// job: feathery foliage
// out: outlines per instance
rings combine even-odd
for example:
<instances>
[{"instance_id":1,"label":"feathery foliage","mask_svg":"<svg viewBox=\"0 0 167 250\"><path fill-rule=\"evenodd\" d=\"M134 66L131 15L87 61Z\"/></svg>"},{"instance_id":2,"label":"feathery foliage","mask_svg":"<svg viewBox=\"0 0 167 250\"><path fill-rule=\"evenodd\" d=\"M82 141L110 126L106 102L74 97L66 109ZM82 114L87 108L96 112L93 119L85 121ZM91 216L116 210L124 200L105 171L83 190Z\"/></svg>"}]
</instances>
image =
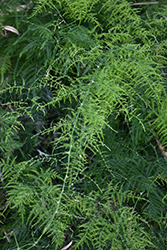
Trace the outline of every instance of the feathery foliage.
<instances>
[{"instance_id":1,"label":"feathery foliage","mask_svg":"<svg viewBox=\"0 0 167 250\"><path fill-rule=\"evenodd\" d=\"M1 1L0 23L2 32L0 38L0 72L1 76L0 95L1 152L0 173L0 206L1 214L0 249L100 249L135 249L166 249L167 168L165 147L167 142L166 64L167 5L161 1L157 4L136 6L134 1L105 0L101 1L76 0L48 1L44 0L30 1Z\"/></svg>"}]
</instances>

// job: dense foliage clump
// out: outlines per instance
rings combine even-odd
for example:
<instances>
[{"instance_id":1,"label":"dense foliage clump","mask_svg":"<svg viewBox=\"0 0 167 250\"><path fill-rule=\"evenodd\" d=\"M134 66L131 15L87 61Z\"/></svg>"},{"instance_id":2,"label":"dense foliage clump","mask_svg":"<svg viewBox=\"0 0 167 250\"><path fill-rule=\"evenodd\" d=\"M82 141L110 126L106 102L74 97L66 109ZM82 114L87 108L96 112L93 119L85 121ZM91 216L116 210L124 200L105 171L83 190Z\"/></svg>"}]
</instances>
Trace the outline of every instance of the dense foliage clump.
<instances>
[{"instance_id":1,"label":"dense foliage clump","mask_svg":"<svg viewBox=\"0 0 167 250\"><path fill-rule=\"evenodd\" d=\"M164 148L167 144L167 59L167 4L161 1L149 4L126 1L110 0L79 0L47 0L27 1L1 1L0 22L1 31L0 40L0 73L1 77L0 90L0 158L0 249L6 249L100 249L121 249L166 249L167 189L167 153Z\"/></svg>"}]
</instances>

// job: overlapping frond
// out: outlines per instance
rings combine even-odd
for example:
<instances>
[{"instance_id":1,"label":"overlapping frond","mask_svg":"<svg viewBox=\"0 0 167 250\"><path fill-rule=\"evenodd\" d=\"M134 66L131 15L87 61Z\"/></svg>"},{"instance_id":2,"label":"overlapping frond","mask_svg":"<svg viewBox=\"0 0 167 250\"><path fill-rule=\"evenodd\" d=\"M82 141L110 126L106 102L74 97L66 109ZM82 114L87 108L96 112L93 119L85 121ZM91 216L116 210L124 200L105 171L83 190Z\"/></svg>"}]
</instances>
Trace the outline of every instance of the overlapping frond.
<instances>
[{"instance_id":1,"label":"overlapping frond","mask_svg":"<svg viewBox=\"0 0 167 250\"><path fill-rule=\"evenodd\" d=\"M17 28L20 36L13 33L0 37L1 48L0 65L1 82L0 93L0 133L1 137L0 146L1 151L0 174L0 208L4 217L0 218L3 223L0 235L2 249L12 248L29 249L59 249L70 245L71 249L156 249L161 239L165 247L166 241L163 236L166 219L166 164L165 151L167 131L166 122L166 15L166 7L162 14L142 14L126 1L108 0L110 1L88 0L76 1L72 0L58 1L39 0L34 2L16 3L12 6L10 1L3 1L0 16L2 25L11 25ZM153 231L157 228L157 234Z\"/></svg>"}]
</instances>

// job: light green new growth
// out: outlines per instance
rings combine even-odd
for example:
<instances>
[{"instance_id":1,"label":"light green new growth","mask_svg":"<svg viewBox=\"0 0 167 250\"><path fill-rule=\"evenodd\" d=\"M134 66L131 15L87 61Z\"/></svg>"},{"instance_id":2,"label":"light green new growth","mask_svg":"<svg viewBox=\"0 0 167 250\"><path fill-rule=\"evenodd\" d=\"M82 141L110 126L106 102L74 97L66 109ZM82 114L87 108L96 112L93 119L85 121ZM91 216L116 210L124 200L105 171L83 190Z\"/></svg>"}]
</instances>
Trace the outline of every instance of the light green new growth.
<instances>
[{"instance_id":1,"label":"light green new growth","mask_svg":"<svg viewBox=\"0 0 167 250\"><path fill-rule=\"evenodd\" d=\"M9 31L6 37L0 35L0 72L1 76L0 99L0 146L1 152L0 171L0 206L1 214L0 245L1 249L64 249L70 243L69 249L97 250L150 249L166 249L166 184L167 168L164 154L167 143L166 62L167 6L163 2L156 6L134 7L129 1L107 0L102 1L98 0L69 0L55 1L38 0L36 1L3 1L0 16L0 24L9 25L17 29L20 36Z\"/></svg>"}]
</instances>

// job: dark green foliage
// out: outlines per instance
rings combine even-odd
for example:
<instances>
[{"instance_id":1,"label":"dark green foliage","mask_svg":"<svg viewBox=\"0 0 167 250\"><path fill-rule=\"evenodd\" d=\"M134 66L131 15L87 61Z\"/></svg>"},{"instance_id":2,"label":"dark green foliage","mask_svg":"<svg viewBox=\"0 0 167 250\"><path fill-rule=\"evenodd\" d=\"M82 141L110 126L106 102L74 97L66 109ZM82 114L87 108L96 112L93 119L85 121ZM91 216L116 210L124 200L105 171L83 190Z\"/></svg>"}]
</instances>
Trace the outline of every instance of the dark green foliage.
<instances>
[{"instance_id":1,"label":"dark green foliage","mask_svg":"<svg viewBox=\"0 0 167 250\"><path fill-rule=\"evenodd\" d=\"M0 23L2 31L0 38L0 72L1 76L0 95L0 147L1 151L0 174L0 218L1 222L0 237L0 249L64 249L112 249L166 249L167 167L164 148L167 144L166 66L167 44L166 40L167 28L167 5L161 1L158 5L138 6L126 1L109 0L101 1L75 0L53 1L40 0L36 1L1 1Z\"/></svg>"}]
</instances>

